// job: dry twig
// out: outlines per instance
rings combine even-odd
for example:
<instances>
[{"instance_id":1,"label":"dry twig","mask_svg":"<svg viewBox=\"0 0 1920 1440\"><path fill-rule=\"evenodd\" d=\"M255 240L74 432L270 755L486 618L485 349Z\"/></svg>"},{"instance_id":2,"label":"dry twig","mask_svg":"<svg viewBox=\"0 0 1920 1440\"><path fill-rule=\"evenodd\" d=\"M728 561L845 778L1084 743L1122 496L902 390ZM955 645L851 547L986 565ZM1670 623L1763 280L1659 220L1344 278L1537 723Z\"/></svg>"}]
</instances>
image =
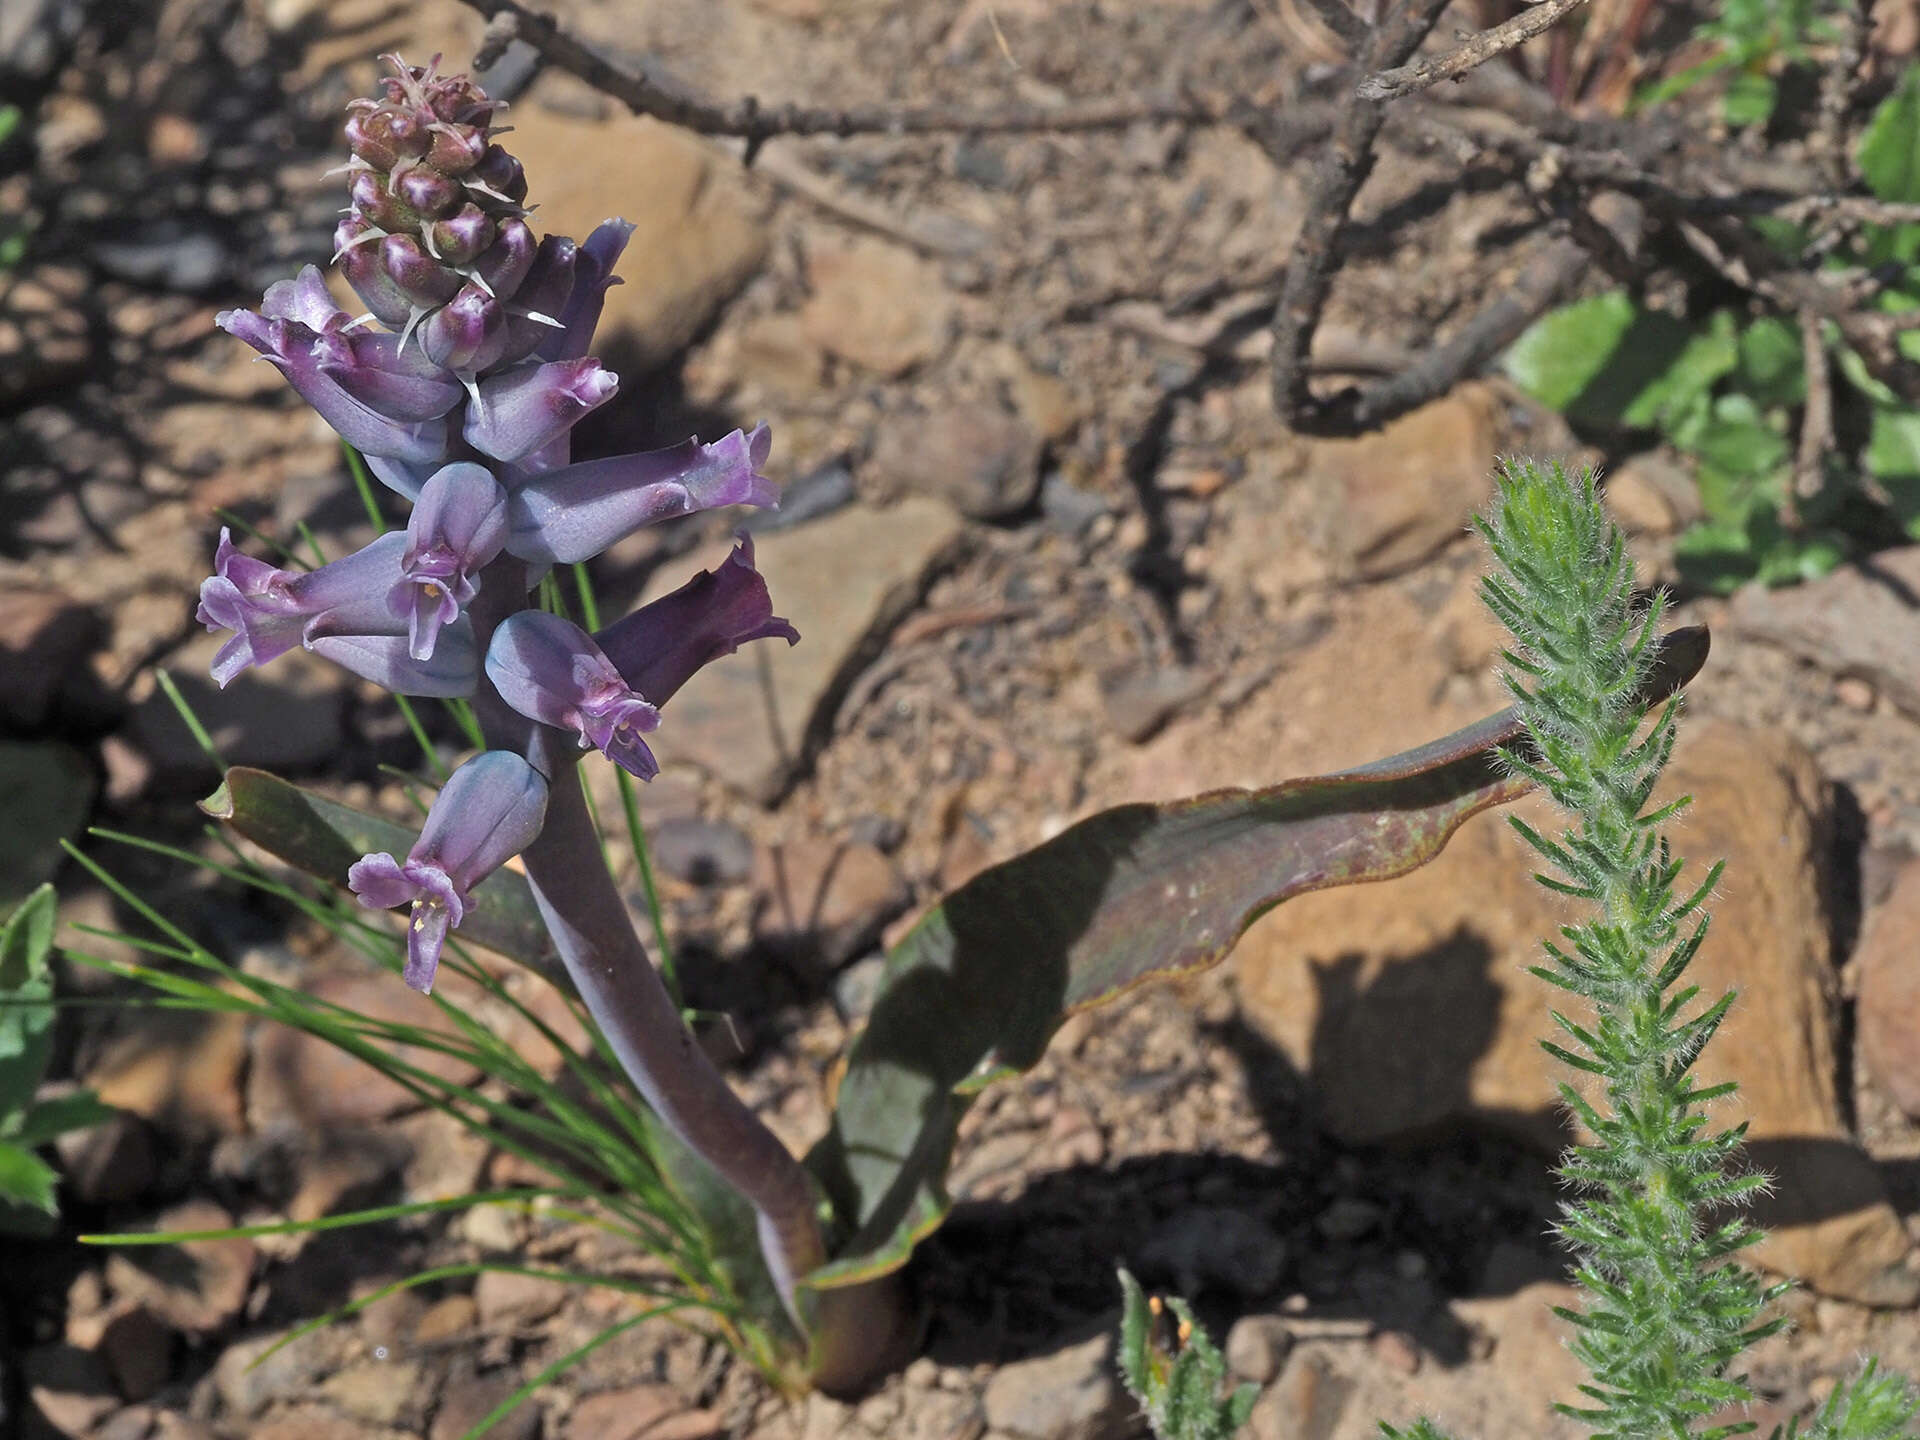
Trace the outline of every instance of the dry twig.
<instances>
[{"instance_id":1,"label":"dry twig","mask_svg":"<svg viewBox=\"0 0 1920 1440\"><path fill-rule=\"evenodd\" d=\"M1542 33L1587 0L1544 0L1508 20L1472 36L1460 46L1439 56L1369 74L1358 83L1355 93L1365 101L1382 102L1403 97L1462 74Z\"/></svg>"},{"instance_id":2,"label":"dry twig","mask_svg":"<svg viewBox=\"0 0 1920 1440\"><path fill-rule=\"evenodd\" d=\"M1127 98L1048 108L1008 104L984 110L942 106L829 108L788 103L763 107L755 96L718 101L654 66L632 71L612 63L548 16L510 0L463 0L469 7L489 17L489 39L511 22L514 36L532 46L548 60L638 113L708 136L744 138L748 163L767 140L783 136L885 134L1064 132L1119 129L1141 122L1211 123L1219 118L1192 98Z\"/></svg>"},{"instance_id":3,"label":"dry twig","mask_svg":"<svg viewBox=\"0 0 1920 1440\"><path fill-rule=\"evenodd\" d=\"M1805 310L1797 317L1802 342L1803 362L1807 389L1792 485L1780 505L1782 523L1789 528L1798 528L1798 500L1812 498L1819 490L1823 479L1825 456L1833 441L1832 393L1821 319Z\"/></svg>"}]
</instances>

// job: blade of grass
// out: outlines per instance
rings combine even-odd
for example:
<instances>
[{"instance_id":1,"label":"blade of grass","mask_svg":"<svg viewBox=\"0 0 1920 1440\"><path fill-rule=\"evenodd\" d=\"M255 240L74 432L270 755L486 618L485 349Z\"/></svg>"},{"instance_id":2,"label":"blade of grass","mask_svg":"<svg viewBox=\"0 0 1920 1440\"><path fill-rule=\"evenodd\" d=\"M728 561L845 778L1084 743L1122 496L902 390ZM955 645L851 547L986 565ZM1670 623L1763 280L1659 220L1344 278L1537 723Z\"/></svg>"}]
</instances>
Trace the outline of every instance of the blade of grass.
<instances>
[{"instance_id":1,"label":"blade of grass","mask_svg":"<svg viewBox=\"0 0 1920 1440\"><path fill-rule=\"evenodd\" d=\"M572 1197L576 1192L560 1189L518 1188L385 1206L305 1221L274 1222L195 1232L154 1231L82 1234L76 1237L78 1243L93 1245L150 1246L287 1234L312 1233L468 1208L479 1204L512 1203L547 1197Z\"/></svg>"},{"instance_id":2,"label":"blade of grass","mask_svg":"<svg viewBox=\"0 0 1920 1440\"><path fill-rule=\"evenodd\" d=\"M188 729L197 746L213 763L220 772L224 773L226 766L213 740L186 699L180 692L169 672L157 666L154 672L157 685L166 696Z\"/></svg>"}]
</instances>

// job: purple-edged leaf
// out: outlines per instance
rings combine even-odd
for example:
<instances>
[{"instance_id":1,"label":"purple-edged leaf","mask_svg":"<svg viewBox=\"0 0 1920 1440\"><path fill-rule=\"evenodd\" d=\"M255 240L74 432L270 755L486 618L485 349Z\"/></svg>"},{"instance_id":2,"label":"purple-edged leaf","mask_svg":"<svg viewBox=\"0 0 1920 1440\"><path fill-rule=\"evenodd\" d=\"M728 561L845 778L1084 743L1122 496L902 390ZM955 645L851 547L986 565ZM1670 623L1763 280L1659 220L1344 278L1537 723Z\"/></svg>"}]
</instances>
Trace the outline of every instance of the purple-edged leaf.
<instances>
[{"instance_id":1,"label":"purple-edged leaf","mask_svg":"<svg viewBox=\"0 0 1920 1440\"><path fill-rule=\"evenodd\" d=\"M1193 973L1222 961L1254 919L1284 900L1306 891L1400 876L1432 859L1466 818L1524 794L1530 785L1501 767L1496 748L1525 742L1524 726L1508 710L1425 746L1343 773L1289 781L1263 790L1224 790L1165 804L1126 804L1089 817L1054 839L980 874L932 909L892 951L870 1021L851 1049L829 1133L807 1158L849 1239L810 1281L816 1290L861 1283L903 1265L915 1244L943 1221L950 1204L943 1184L957 1127L974 1094L997 1077L1033 1066L1063 1019L1151 981ZM1691 678L1706 658L1707 631L1696 627L1667 635L1646 699L1667 695Z\"/></svg>"},{"instance_id":2,"label":"purple-edged leaf","mask_svg":"<svg viewBox=\"0 0 1920 1440\"><path fill-rule=\"evenodd\" d=\"M408 855L419 833L417 829L353 808L254 768L230 767L221 788L200 805L205 814L230 823L241 835L298 870L344 888L349 869L369 852ZM568 984L524 877L514 870L499 869L473 888L470 905L458 932L458 939L487 947Z\"/></svg>"}]
</instances>

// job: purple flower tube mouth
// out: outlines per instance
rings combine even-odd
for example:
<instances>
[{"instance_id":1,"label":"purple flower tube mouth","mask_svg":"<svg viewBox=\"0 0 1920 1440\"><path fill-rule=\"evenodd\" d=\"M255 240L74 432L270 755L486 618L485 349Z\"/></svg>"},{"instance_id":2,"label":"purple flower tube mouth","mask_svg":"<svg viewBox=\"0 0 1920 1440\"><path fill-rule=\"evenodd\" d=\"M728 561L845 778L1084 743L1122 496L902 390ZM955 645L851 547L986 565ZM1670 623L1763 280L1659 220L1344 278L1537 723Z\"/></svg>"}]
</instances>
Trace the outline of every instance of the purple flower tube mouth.
<instances>
[{"instance_id":1,"label":"purple flower tube mouth","mask_svg":"<svg viewBox=\"0 0 1920 1440\"><path fill-rule=\"evenodd\" d=\"M404 982L423 993L430 992L445 941L468 913L473 888L538 836L545 819L547 783L525 759L510 751L488 750L461 765L435 798L420 834L403 862L385 851L366 855L349 869L348 886L368 908L384 909L410 904Z\"/></svg>"}]
</instances>

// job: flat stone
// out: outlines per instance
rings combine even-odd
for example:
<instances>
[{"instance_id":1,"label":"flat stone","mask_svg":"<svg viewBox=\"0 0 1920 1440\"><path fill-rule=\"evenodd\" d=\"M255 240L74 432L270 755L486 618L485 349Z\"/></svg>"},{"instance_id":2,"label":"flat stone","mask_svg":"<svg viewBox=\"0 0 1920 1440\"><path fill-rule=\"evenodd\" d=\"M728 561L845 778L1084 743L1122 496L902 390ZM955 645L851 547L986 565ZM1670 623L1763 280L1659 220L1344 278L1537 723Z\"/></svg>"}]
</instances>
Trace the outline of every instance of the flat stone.
<instances>
[{"instance_id":1,"label":"flat stone","mask_svg":"<svg viewBox=\"0 0 1920 1440\"><path fill-rule=\"evenodd\" d=\"M686 1401L671 1387L659 1384L644 1384L615 1390L604 1391L583 1398L573 1409L568 1418L565 1440L637 1440L651 1432L651 1428L682 1409Z\"/></svg>"},{"instance_id":2,"label":"flat stone","mask_svg":"<svg viewBox=\"0 0 1920 1440\"><path fill-rule=\"evenodd\" d=\"M65 858L59 843L77 836L92 810L98 783L93 770L81 752L57 740L18 742L0 740L0 796L5 796L6 825L0 827L0 912L10 911L15 903L53 875Z\"/></svg>"},{"instance_id":3,"label":"flat stone","mask_svg":"<svg viewBox=\"0 0 1920 1440\"><path fill-rule=\"evenodd\" d=\"M425 1440L462 1440L470 1430L518 1389L522 1381L510 1371L478 1375L455 1373L443 1388L442 1397ZM534 1440L541 1430L543 1414L539 1404L530 1397L500 1419L486 1432L489 1440Z\"/></svg>"},{"instance_id":4,"label":"flat stone","mask_svg":"<svg viewBox=\"0 0 1920 1440\"><path fill-rule=\"evenodd\" d=\"M734 161L718 156L694 136L650 119L613 115L599 121L559 114L538 106L515 106L510 146L532 179L542 231L584 238L607 216L622 216L636 226L617 272L623 282L608 292L598 335L616 341L617 350L637 352L644 368L659 364L689 344L764 263L770 235Z\"/></svg>"},{"instance_id":5,"label":"flat stone","mask_svg":"<svg viewBox=\"0 0 1920 1440\"><path fill-rule=\"evenodd\" d=\"M887 378L898 377L930 361L944 349L953 325L956 306L937 269L904 248L863 235L843 246L819 248L808 257L807 272L813 293L800 313L805 334L828 353Z\"/></svg>"},{"instance_id":6,"label":"flat stone","mask_svg":"<svg viewBox=\"0 0 1920 1440\"><path fill-rule=\"evenodd\" d=\"M896 417L883 426L866 469L878 493L924 495L946 501L971 519L998 520L1014 516L1032 504L1040 484L1041 435L1023 418L991 404L975 404L944 407L922 417Z\"/></svg>"},{"instance_id":7,"label":"flat stone","mask_svg":"<svg viewBox=\"0 0 1920 1440\"><path fill-rule=\"evenodd\" d=\"M261 1359L285 1337L283 1332L252 1335L228 1345L216 1361L210 1378L228 1418L252 1419L277 1401L290 1400L306 1391L314 1378L340 1364L353 1342L346 1326L325 1327L284 1345L267 1358Z\"/></svg>"},{"instance_id":8,"label":"flat stone","mask_svg":"<svg viewBox=\"0 0 1920 1440\"><path fill-rule=\"evenodd\" d=\"M19 1369L29 1417L36 1417L41 1423L41 1433L79 1438L119 1405L105 1363L94 1353L61 1341L28 1349L20 1356Z\"/></svg>"},{"instance_id":9,"label":"flat stone","mask_svg":"<svg viewBox=\"0 0 1920 1440\"><path fill-rule=\"evenodd\" d=\"M217 688L207 671L228 633L199 635L170 656L165 663L183 698L204 725L225 762L283 771L314 768L338 753L343 741L342 712L351 678L344 670L298 648L262 666L247 670L224 689ZM157 773L178 781L211 777L214 770L166 695L145 676L134 689L134 707L125 732L153 762Z\"/></svg>"},{"instance_id":10,"label":"flat stone","mask_svg":"<svg viewBox=\"0 0 1920 1440\"><path fill-rule=\"evenodd\" d=\"M82 1080L104 1102L143 1118L164 1134L195 1142L216 1135L237 1134L247 1128L240 1080L247 1060L249 1022L246 1015L154 1010L142 1016L139 1025L120 1034L107 1045Z\"/></svg>"},{"instance_id":11,"label":"flat stone","mask_svg":"<svg viewBox=\"0 0 1920 1440\"><path fill-rule=\"evenodd\" d=\"M1245 1315L1234 1322L1227 1334L1223 1351L1229 1370L1238 1379L1261 1385L1271 1382L1281 1371L1293 1347L1293 1335L1283 1319L1276 1315Z\"/></svg>"},{"instance_id":12,"label":"flat stone","mask_svg":"<svg viewBox=\"0 0 1920 1440\"><path fill-rule=\"evenodd\" d=\"M347 1052L289 1026L263 1026L256 1039L247 1097L249 1119L257 1130L365 1124L417 1107L420 1102L410 1091ZM431 999L409 990L396 976L385 972L348 971L324 975L304 986L311 995L373 1020L443 1030L449 1026ZM434 1050L401 1046L394 1051L408 1063L453 1083L466 1084L479 1077L479 1068L461 1058Z\"/></svg>"},{"instance_id":13,"label":"flat stone","mask_svg":"<svg viewBox=\"0 0 1920 1440\"><path fill-rule=\"evenodd\" d=\"M6 684L0 688L0 719L18 731L34 731L46 723L64 692L73 688L85 676L87 656L98 646L105 629L98 613L49 588L0 588L0 674L6 675Z\"/></svg>"},{"instance_id":14,"label":"flat stone","mask_svg":"<svg viewBox=\"0 0 1920 1440\"><path fill-rule=\"evenodd\" d=\"M369 1432L361 1421L346 1417L327 1407L315 1405L304 1405L271 1415L248 1432L249 1440L370 1440Z\"/></svg>"},{"instance_id":15,"label":"flat stone","mask_svg":"<svg viewBox=\"0 0 1920 1440\"><path fill-rule=\"evenodd\" d=\"M489 1328L506 1323L532 1323L546 1318L559 1309L567 1297L570 1287L562 1282L532 1275L490 1270L482 1273L475 1283L474 1296L480 1325Z\"/></svg>"},{"instance_id":16,"label":"flat stone","mask_svg":"<svg viewBox=\"0 0 1920 1440\"><path fill-rule=\"evenodd\" d=\"M649 743L664 765L691 761L749 797L769 802L784 792L829 735L835 708L859 672L881 651L887 631L919 601L936 565L951 553L964 531L960 518L945 504L915 497L888 508L850 507L793 530L766 535L756 542L756 565L769 584L776 613L790 619L802 636L797 645L760 641L701 670L673 697ZM644 596L648 600L684 584L695 568L712 568L724 560L726 549L716 548L664 567Z\"/></svg>"},{"instance_id":17,"label":"flat stone","mask_svg":"<svg viewBox=\"0 0 1920 1440\"><path fill-rule=\"evenodd\" d=\"M82 305L89 287L85 271L75 266L49 264L8 276L0 292L0 404L10 408L30 396L75 380L84 370L92 353L87 320Z\"/></svg>"},{"instance_id":18,"label":"flat stone","mask_svg":"<svg viewBox=\"0 0 1920 1440\"><path fill-rule=\"evenodd\" d=\"M341 1412L366 1423L417 1431L419 1419L433 1399L427 1369L417 1361L390 1357L351 1365L326 1378L320 1392Z\"/></svg>"},{"instance_id":19,"label":"flat stone","mask_svg":"<svg viewBox=\"0 0 1920 1440\"><path fill-rule=\"evenodd\" d=\"M1325 1125L1346 1143L1373 1144L1480 1122L1506 1129L1551 1151L1566 1142L1550 1076L1536 1048L1548 998L1524 969L1568 916L1568 903L1533 884L1534 857L1497 812L1467 822L1435 861L1386 887L1337 888L1294 898L1258 923L1238 947L1243 1012L1311 1081ZM1772 1193L1756 1203L1755 1219L1772 1231L1753 1259L1828 1293L1880 1305L1907 1304L1920 1292L1920 1278L1904 1267L1907 1240L1874 1168L1846 1128L1835 1084L1835 1015L1824 892L1828 824L1826 788L1810 755L1786 737L1716 723L1687 726L1655 802L1686 792L1695 797L1678 837L1696 861L1725 856L1729 866L1715 896L1713 932L1685 979L1709 998L1736 987L1740 997L1701 1066L1701 1080L1738 1079L1742 1090L1716 1105L1715 1127L1748 1121L1751 1160L1776 1177ZM1513 808L1550 834L1559 823L1537 796Z\"/></svg>"},{"instance_id":20,"label":"flat stone","mask_svg":"<svg viewBox=\"0 0 1920 1440\"><path fill-rule=\"evenodd\" d=\"M90 1129L67 1132L55 1138L63 1173L76 1199L87 1205L123 1204L142 1195L155 1176L157 1156L152 1128L139 1116L122 1110Z\"/></svg>"},{"instance_id":21,"label":"flat stone","mask_svg":"<svg viewBox=\"0 0 1920 1440\"><path fill-rule=\"evenodd\" d=\"M1121 663L1100 676L1100 694L1109 725L1123 740L1137 744L1151 737L1177 712L1204 696L1212 686L1209 677L1202 672L1178 666L1161 666L1139 660Z\"/></svg>"},{"instance_id":22,"label":"flat stone","mask_svg":"<svg viewBox=\"0 0 1920 1440\"><path fill-rule=\"evenodd\" d=\"M1878 553L1803 585L1777 589L1751 584L1736 594L1729 610L1729 624L1734 633L1782 647L1831 674L1865 677L1905 715L1920 721L1920 544Z\"/></svg>"},{"instance_id":23,"label":"flat stone","mask_svg":"<svg viewBox=\"0 0 1920 1440\"><path fill-rule=\"evenodd\" d=\"M1028 1440L1111 1440L1128 1421L1134 1408L1112 1370L1110 1337L1103 1334L1048 1354L1002 1366L989 1380L982 1398L989 1429Z\"/></svg>"},{"instance_id":24,"label":"flat stone","mask_svg":"<svg viewBox=\"0 0 1920 1440\"><path fill-rule=\"evenodd\" d=\"M1558 1280L1536 1280L1505 1292L1453 1301L1453 1314L1492 1347L1488 1362L1507 1393L1514 1414L1547 1416L1555 1403L1583 1403L1578 1387L1590 1380L1585 1368L1567 1347L1575 1328L1554 1313L1555 1307L1580 1309L1581 1294L1572 1286Z\"/></svg>"},{"instance_id":25,"label":"flat stone","mask_svg":"<svg viewBox=\"0 0 1920 1440\"><path fill-rule=\"evenodd\" d=\"M1288 1365L1277 1382L1262 1394L1248 1418L1246 1432L1250 1440L1328 1440L1338 1432L1354 1398L1355 1384L1318 1355L1306 1355ZM1370 1419L1366 1429L1374 1429Z\"/></svg>"},{"instance_id":26,"label":"flat stone","mask_svg":"<svg viewBox=\"0 0 1920 1440\"><path fill-rule=\"evenodd\" d=\"M1870 1076L1908 1116L1920 1116L1920 963L1920 865L1920 861L1909 861L1897 876L1886 899L1871 914L1855 954L1859 980L1856 1007L1857 1039Z\"/></svg>"},{"instance_id":27,"label":"flat stone","mask_svg":"<svg viewBox=\"0 0 1920 1440\"><path fill-rule=\"evenodd\" d=\"M1339 574L1364 579L1382 578L1409 569L1467 534L1470 518L1492 493L1497 402L1488 386L1469 381L1442 398L1397 419L1378 432L1356 438L1310 441L1305 472L1299 481L1315 508L1307 520L1308 538Z\"/></svg>"},{"instance_id":28,"label":"flat stone","mask_svg":"<svg viewBox=\"0 0 1920 1440\"><path fill-rule=\"evenodd\" d=\"M251 1287L257 1251L253 1241L242 1236L117 1251L108 1257L106 1280L118 1299L138 1302L173 1329L189 1336L204 1336L219 1331L239 1316ZM190 1200L161 1214L153 1227L158 1232L199 1232L229 1229L235 1224L230 1214L209 1200Z\"/></svg>"},{"instance_id":29,"label":"flat stone","mask_svg":"<svg viewBox=\"0 0 1920 1440\"><path fill-rule=\"evenodd\" d=\"M893 862L873 845L823 842L771 847L762 854L756 875L759 903L754 924L755 936L763 945L789 952L803 952L835 967L870 946L887 922L902 912L911 901L911 890Z\"/></svg>"},{"instance_id":30,"label":"flat stone","mask_svg":"<svg viewBox=\"0 0 1920 1440\"><path fill-rule=\"evenodd\" d=\"M103 1360L119 1394L129 1401L143 1401L158 1393L171 1377L174 1337L165 1324L142 1304L119 1304L105 1316L93 1347Z\"/></svg>"},{"instance_id":31,"label":"flat stone","mask_svg":"<svg viewBox=\"0 0 1920 1440\"><path fill-rule=\"evenodd\" d=\"M668 818L647 827L647 839L655 864L666 873L696 886L740 885L752 876L755 859L753 840L738 827L726 822L690 816Z\"/></svg>"}]
</instances>

